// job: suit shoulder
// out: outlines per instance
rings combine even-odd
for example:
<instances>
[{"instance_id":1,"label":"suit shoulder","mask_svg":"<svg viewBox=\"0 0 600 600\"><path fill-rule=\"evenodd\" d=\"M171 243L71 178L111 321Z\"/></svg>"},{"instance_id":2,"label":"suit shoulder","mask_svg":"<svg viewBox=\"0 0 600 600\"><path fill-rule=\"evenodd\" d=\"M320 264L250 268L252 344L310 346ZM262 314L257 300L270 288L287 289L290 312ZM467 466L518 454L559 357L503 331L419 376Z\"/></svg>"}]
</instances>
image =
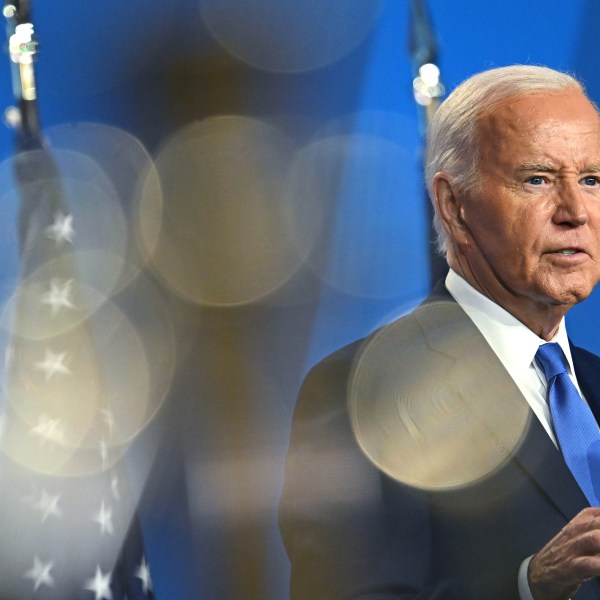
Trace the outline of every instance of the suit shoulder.
<instances>
[{"instance_id":1,"label":"suit shoulder","mask_svg":"<svg viewBox=\"0 0 600 600\"><path fill-rule=\"evenodd\" d=\"M574 362L584 368L600 369L600 356L597 355L583 348L573 345L572 344L571 349Z\"/></svg>"},{"instance_id":2,"label":"suit shoulder","mask_svg":"<svg viewBox=\"0 0 600 600\"><path fill-rule=\"evenodd\" d=\"M368 336L355 341L337 350L323 359L311 368L305 377L300 389L294 420L302 418L303 413L317 413L322 414L326 409L345 407L348 385L352 378L354 369L365 353L369 351L375 341L386 335L387 331L393 331L395 340L403 346L410 347L420 335L420 329L414 312L392 322L376 330Z\"/></svg>"},{"instance_id":3,"label":"suit shoulder","mask_svg":"<svg viewBox=\"0 0 600 600\"><path fill-rule=\"evenodd\" d=\"M330 414L332 410L337 412L345 408L346 389L353 364L367 338L363 338L339 349L326 357L311 368L306 375L301 385L294 413L294 422L296 426L303 422L313 419L318 415Z\"/></svg>"}]
</instances>

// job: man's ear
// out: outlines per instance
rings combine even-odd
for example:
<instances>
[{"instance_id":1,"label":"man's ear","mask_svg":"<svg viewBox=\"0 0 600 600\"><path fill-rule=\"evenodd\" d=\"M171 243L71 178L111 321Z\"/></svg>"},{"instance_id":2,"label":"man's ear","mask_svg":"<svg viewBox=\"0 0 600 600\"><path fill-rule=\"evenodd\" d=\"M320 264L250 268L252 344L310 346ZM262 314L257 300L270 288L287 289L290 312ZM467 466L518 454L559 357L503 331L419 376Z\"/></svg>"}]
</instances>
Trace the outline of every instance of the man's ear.
<instances>
[{"instance_id":1,"label":"man's ear","mask_svg":"<svg viewBox=\"0 0 600 600\"><path fill-rule=\"evenodd\" d=\"M434 177L432 189L438 212L443 226L451 240L456 244L463 244L468 242L469 229L463 219L462 205L461 200L453 184L453 178L449 173L443 172L437 172Z\"/></svg>"}]
</instances>

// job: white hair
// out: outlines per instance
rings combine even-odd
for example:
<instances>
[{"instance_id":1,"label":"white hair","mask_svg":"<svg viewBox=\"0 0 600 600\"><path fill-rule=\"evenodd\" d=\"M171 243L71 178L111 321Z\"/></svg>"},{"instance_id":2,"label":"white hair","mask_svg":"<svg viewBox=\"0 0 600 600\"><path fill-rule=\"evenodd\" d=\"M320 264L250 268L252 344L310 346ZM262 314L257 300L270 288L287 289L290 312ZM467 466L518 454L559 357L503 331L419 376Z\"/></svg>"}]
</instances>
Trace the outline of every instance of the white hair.
<instances>
[{"instance_id":1,"label":"white hair","mask_svg":"<svg viewBox=\"0 0 600 600\"><path fill-rule=\"evenodd\" d=\"M444 255L448 251L448 236L442 225L433 194L432 185L436 172L445 171L454 175L453 184L458 191L469 191L478 183L479 154L476 136L478 122L481 116L506 100L521 97L531 93L540 91L559 93L574 89L586 94L582 84L571 75L542 66L514 65L488 70L477 74L462 82L439 107L432 120L428 130L425 157L425 175L428 192L434 208L434 227L436 232L438 251Z\"/></svg>"}]
</instances>

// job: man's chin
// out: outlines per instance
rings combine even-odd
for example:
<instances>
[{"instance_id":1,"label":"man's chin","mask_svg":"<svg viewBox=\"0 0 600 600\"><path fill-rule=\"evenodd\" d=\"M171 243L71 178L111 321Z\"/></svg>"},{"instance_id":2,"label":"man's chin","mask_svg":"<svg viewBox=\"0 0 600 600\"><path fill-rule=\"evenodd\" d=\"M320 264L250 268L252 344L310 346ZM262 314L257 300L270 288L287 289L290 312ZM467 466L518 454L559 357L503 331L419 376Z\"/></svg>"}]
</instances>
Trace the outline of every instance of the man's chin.
<instances>
[{"instance_id":1,"label":"man's chin","mask_svg":"<svg viewBox=\"0 0 600 600\"><path fill-rule=\"evenodd\" d=\"M556 290L549 290L545 295L551 305L563 307L566 312L573 306L587 299L593 290L595 286L584 285L575 287L563 288Z\"/></svg>"}]
</instances>

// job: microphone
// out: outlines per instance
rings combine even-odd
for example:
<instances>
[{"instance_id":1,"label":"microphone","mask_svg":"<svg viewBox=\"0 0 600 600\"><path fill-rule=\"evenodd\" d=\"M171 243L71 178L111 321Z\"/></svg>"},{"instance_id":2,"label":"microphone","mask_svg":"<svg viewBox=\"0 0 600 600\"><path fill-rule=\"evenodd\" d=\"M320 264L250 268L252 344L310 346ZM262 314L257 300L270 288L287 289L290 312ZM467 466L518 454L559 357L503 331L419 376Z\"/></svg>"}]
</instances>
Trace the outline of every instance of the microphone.
<instances>
[{"instance_id":1,"label":"microphone","mask_svg":"<svg viewBox=\"0 0 600 600\"><path fill-rule=\"evenodd\" d=\"M409 52L412 60L413 72L413 91L415 100L418 106L420 133L425 134L442 97L446 90L441 82L440 71L436 65L437 55L437 45L433 28L426 9L425 0L412 0L409 36ZM433 207L425 195L425 201L428 218L430 223L429 238L429 266L430 284L432 288L437 281L445 276L448 270L448 266L445 260L436 252L434 243L435 233L431 224L433 220Z\"/></svg>"},{"instance_id":2,"label":"microphone","mask_svg":"<svg viewBox=\"0 0 600 600\"><path fill-rule=\"evenodd\" d=\"M412 58L414 75L413 86L414 98L418 105L424 107L424 122L421 129L426 130L440 102L440 98L445 94L445 88L441 81L439 68L436 64L437 56L437 45L432 25L427 12L424 0L413 0L411 6L411 24L409 32L409 52Z\"/></svg>"},{"instance_id":3,"label":"microphone","mask_svg":"<svg viewBox=\"0 0 600 600\"><path fill-rule=\"evenodd\" d=\"M9 51L11 61L12 85L16 106L8 107L5 112L5 120L8 126L14 129L18 135L18 141L21 149L31 149L40 147L40 126L37 105L37 96L34 64L38 51L38 45L30 15L30 9L28 0L7 0L2 11L4 16L7 20L7 31Z\"/></svg>"}]
</instances>

